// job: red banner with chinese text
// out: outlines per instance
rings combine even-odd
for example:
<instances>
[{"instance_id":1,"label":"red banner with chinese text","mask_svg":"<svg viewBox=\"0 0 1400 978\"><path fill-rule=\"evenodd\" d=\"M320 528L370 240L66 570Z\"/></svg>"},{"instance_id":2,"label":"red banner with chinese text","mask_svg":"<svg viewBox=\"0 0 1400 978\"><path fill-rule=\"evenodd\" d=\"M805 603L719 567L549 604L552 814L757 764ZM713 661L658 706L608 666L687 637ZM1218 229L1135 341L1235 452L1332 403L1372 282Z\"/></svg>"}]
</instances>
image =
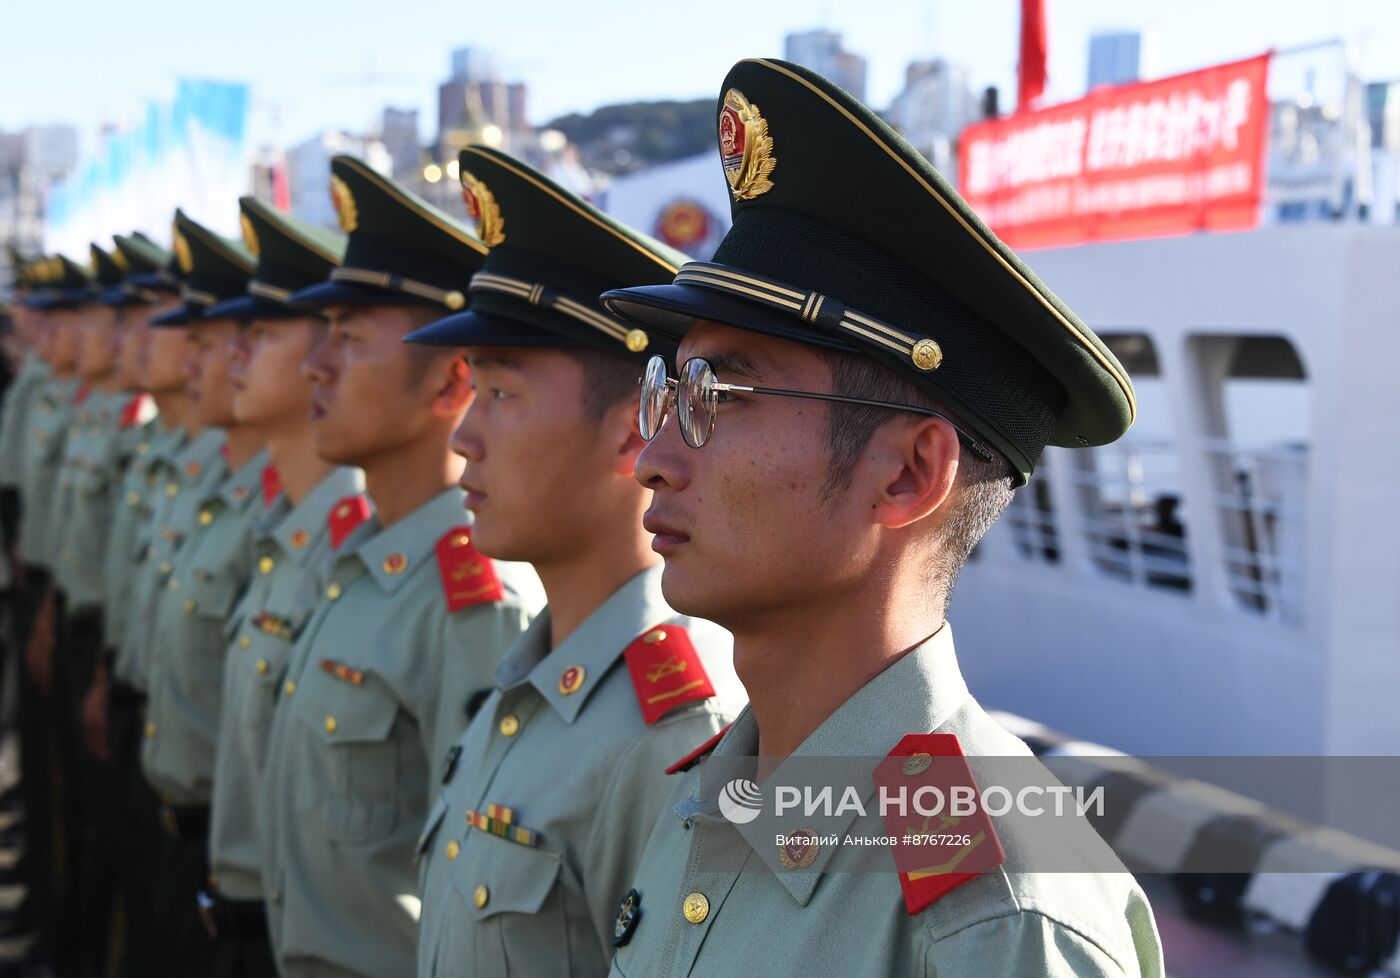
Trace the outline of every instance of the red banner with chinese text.
<instances>
[{"instance_id":1,"label":"red banner with chinese text","mask_svg":"<svg viewBox=\"0 0 1400 978\"><path fill-rule=\"evenodd\" d=\"M959 190L966 200L1001 239L1018 249L1184 233L1199 230L1240 230L1256 225L1265 176L1264 161L1270 118L1266 87L1270 54L1144 83L1095 90L1085 98L1046 109L976 124L962 131L959 147Z\"/></svg>"}]
</instances>

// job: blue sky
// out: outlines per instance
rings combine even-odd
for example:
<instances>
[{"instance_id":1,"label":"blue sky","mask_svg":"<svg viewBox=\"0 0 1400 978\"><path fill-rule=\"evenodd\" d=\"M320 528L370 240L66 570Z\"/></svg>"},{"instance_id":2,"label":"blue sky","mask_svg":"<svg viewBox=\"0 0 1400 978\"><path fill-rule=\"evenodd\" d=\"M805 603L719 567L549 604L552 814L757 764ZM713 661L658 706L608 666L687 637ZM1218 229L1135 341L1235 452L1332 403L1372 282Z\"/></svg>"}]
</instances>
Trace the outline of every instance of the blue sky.
<instances>
[{"instance_id":1,"label":"blue sky","mask_svg":"<svg viewBox=\"0 0 1400 978\"><path fill-rule=\"evenodd\" d=\"M529 82L532 121L624 100L713 96L729 65L744 56L781 54L784 33L819 26L845 32L847 47L871 59L868 101L882 108L901 86L904 65L913 58L939 55L968 64L975 84L1014 88L1019 4L1014 0L761 0L744 4L683 4L617 0L482 3L478 0L339 0L243 0L230 6L169 0L130 0L121 4L25 4L7 13L0 57L0 130L59 120L78 124L88 145L99 124L137 119L145 98L168 98L178 76L248 81L253 87L254 138L281 144L296 142L322 127L366 129L383 104L421 107L421 137L434 135L436 84L448 74L449 50L462 44L492 49L508 78ZM1050 98L1071 98L1083 93L1088 35L1096 29L1152 26L1158 75L1319 39L1339 37L1355 42L1362 74L1368 78L1400 78L1400 5L1391 0L1335 0L1329 3L1282 0L1181 0L1152 4L1115 0L1049 0Z\"/></svg>"}]
</instances>

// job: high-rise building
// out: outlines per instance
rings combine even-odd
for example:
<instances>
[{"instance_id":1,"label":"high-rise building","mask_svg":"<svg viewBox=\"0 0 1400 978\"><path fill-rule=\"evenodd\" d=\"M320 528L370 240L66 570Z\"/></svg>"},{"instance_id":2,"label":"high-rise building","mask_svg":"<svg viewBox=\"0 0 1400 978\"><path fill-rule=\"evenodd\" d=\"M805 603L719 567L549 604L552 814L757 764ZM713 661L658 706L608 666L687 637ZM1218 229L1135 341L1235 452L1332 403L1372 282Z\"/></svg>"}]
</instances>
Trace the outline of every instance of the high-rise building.
<instances>
[{"instance_id":1,"label":"high-rise building","mask_svg":"<svg viewBox=\"0 0 1400 978\"><path fill-rule=\"evenodd\" d=\"M1137 31L1107 31L1092 34L1089 41L1088 88L1092 89L1102 85L1119 85L1138 81L1142 76L1143 34Z\"/></svg>"},{"instance_id":2,"label":"high-rise building","mask_svg":"<svg viewBox=\"0 0 1400 978\"><path fill-rule=\"evenodd\" d=\"M296 217L332 229L338 227L338 219L330 194L330 159L336 155L345 154L357 157L377 172L387 175L392 174L393 162L384 144L378 140L337 131L329 130L320 133L288 150L286 155L287 177L291 201L291 212Z\"/></svg>"},{"instance_id":3,"label":"high-rise building","mask_svg":"<svg viewBox=\"0 0 1400 978\"><path fill-rule=\"evenodd\" d=\"M469 142L480 138L489 127L495 127L497 143L507 146L530 130L527 117L528 89L524 83L503 81L497 73L494 60L488 53L472 48L459 48L452 53L452 76L439 86L438 139L439 152L450 155Z\"/></svg>"},{"instance_id":4,"label":"high-rise building","mask_svg":"<svg viewBox=\"0 0 1400 978\"><path fill-rule=\"evenodd\" d=\"M1400 81L1372 82L1366 85L1365 96L1366 112L1371 131L1371 145L1377 148L1400 149Z\"/></svg>"},{"instance_id":5,"label":"high-rise building","mask_svg":"<svg viewBox=\"0 0 1400 978\"><path fill-rule=\"evenodd\" d=\"M420 150L418 131L418 110L387 107L382 111L381 138L392 160L392 176L397 180L419 170Z\"/></svg>"},{"instance_id":6,"label":"high-rise building","mask_svg":"<svg viewBox=\"0 0 1400 978\"><path fill-rule=\"evenodd\" d=\"M843 49L843 36L837 32L818 29L788 34L785 38L785 58L821 74L861 101L865 100L867 65L866 59Z\"/></svg>"},{"instance_id":7,"label":"high-rise building","mask_svg":"<svg viewBox=\"0 0 1400 978\"><path fill-rule=\"evenodd\" d=\"M35 127L12 133L0 133L0 243L13 245L25 253L36 254L42 249L45 227L45 201L51 186L71 173L78 164L78 135L75 127L58 125ZM0 268L0 285L7 283L10 270Z\"/></svg>"},{"instance_id":8,"label":"high-rise building","mask_svg":"<svg viewBox=\"0 0 1400 978\"><path fill-rule=\"evenodd\" d=\"M884 115L887 121L904 135L906 139L950 179L954 178L955 155L951 152L954 141L963 128L980 117L978 98L970 86L966 67L936 58L912 62L907 66L905 85Z\"/></svg>"}]
</instances>

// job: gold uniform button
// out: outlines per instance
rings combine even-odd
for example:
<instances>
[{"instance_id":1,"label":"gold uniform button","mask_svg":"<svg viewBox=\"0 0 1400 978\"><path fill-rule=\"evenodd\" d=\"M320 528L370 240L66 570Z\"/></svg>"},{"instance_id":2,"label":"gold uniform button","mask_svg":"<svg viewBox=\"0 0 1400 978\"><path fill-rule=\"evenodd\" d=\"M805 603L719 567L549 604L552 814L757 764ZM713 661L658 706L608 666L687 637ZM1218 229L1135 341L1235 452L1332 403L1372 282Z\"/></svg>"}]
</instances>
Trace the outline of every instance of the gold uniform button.
<instances>
[{"instance_id":1,"label":"gold uniform button","mask_svg":"<svg viewBox=\"0 0 1400 978\"><path fill-rule=\"evenodd\" d=\"M147 739L154 737L157 728L153 722L148 722L144 729L144 734Z\"/></svg>"},{"instance_id":2,"label":"gold uniform button","mask_svg":"<svg viewBox=\"0 0 1400 978\"><path fill-rule=\"evenodd\" d=\"M500 719L499 724L499 730L502 735L508 737L514 736L518 731L520 727L520 723L518 717L513 714L507 714Z\"/></svg>"},{"instance_id":3,"label":"gold uniform button","mask_svg":"<svg viewBox=\"0 0 1400 978\"><path fill-rule=\"evenodd\" d=\"M460 843L456 840L452 840L447 843L445 852L446 858L450 861L456 859L460 852Z\"/></svg>"},{"instance_id":4,"label":"gold uniform button","mask_svg":"<svg viewBox=\"0 0 1400 978\"><path fill-rule=\"evenodd\" d=\"M334 601L341 597L342 589L338 582L332 582L326 589L325 595L329 600Z\"/></svg>"},{"instance_id":5,"label":"gold uniform button","mask_svg":"<svg viewBox=\"0 0 1400 978\"><path fill-rule=\"evenodd\" d=\"M244 635L239 637L239 643L241 648L246 649L250 647L251 642L249 636Z\"/></svg>"},{"instance_id":6,"label":"gold uniform button","mask_svg":"<svg viewBox=\"0 0 1400 978\"><path fill-rule=\"evenodd\" d=\"M259 675L266 675L270 669L269 663L264 659L260 659L256 664L256 669Z\"/></svg>"},{"instance_id":7,"label":"gold uniform button","mask_svg":"<svg viewBox=\"0 0 1400 978\"><path fill-rule=\"evenodd\" d=\"M275 566L273 559L269 556L263 556L259 561L258 567L261 574L265 575L271 573Z\"/></svg>"},{"instance_id":8,"label":"gold uniform button","mask_svg":"<svg viewBox=\"0 0 1400 978\"><path fill-rule=\"evenodd\" d=\"M165 491L168 497L173 497L177 495L179 491L179 487L178 484L172 482L166 484Z\"/></svg>"},{"instance_id":9,"label":"gold uniform button","mask_svg":"<svg viewBox=\"0 0 1400 978\"><path fill-rule=\"evenodd\" d=\"M689 923L698 925L707 919L709 911L709 903L707 897L699 892L693 892L686 896L683 902L683 916Z\"/></svg>"},{"instance_id":10,"label":"gold uniform button","mask_svg":"<svg viewBox=\"0 0 1400 978\"><path fill-rule=\"evenodd\" d=\"M198 517L199 524L202 526L207 526L211 524L213 519L212 511L207 510L201 510Z\"/></svg>"},{"instance_id":11,"label":"gold uniform button","mask_svg":"<svg viewBox=\"0 0 1400 978\"><path fill-rule=\"evenodd\" d=\"M475 888L473 897L476 908L481 909L485 908L489 902L490 896L489 890L484 884L480 884Z\"/></svg>"},{"instance_id":12,"label":"gold uniform button","mask_svg":"<svg viewBox=\"0 0 1400 978\"><path fill-rule=\"evenodd\" d=\"M163 561L159 566L159 570L161 574L166 574L170 573L172 566L169 561Z\"/></svg>"},{"instance_id":13,"label":"gold uniform button","mask_svg":"<svg viewBox=\"0 0 1400 978\"><path fill-rule=\"evenodd\" d=\"M138 492L132 491L126 495L126 502L128 506L133 507L139 505L141 497Z\"/></svg>"},{"instance_id":14,"label":"gold uniform button","mask_svg":"<svg viewBox=\"0 0 1400 978\"><path fill-rule=\"evenodd\" d=\"M286 696L290 697L296 692L296 686L295 681L287 680L284 685L283 689Z\"/></svg>"},{"instance_id":15,"label":"gold uniform button","mask_svg":"<svg viewBox=\"0 0 1400 978\"><path fill-rule=\"evenodd\" d=\"M908 757L902 766L903 773L907 776L915 776L922 773L928 769L932 761L931 755L926 752L918 752Z\"/></svg>"},{"instance_id":16,"label":"gold uniform button","mask_svg":"<svg viewBox=\"0 0 1400 978\"><path fill-rule=\"evenodd\" d=\"M332 716L326 716L324 723L324 728L327 733L334 734L337 728L337 720Z\"/></svg>"},{"instance_id":17,"label":"gold uniform button","mask_svg":"<svg viewBox=\"0 0 1400 978\"><path fill-rule=\"evenodd\" d=\"M184 609L186 613L193 613L196 607L196 603L192 600L187 600L184 604Z\"/></svg>"}]
</instances>

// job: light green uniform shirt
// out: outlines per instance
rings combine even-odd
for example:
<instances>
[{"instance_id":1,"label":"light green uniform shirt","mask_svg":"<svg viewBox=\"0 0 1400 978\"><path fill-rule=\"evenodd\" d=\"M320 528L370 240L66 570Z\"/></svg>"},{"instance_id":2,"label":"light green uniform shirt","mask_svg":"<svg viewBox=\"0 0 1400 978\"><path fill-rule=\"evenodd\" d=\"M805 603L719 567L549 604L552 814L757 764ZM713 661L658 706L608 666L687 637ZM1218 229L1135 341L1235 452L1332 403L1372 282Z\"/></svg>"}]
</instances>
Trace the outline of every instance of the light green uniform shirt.
<instances>
[{"instance_id":1,"label":"light green uniform shirt","mask_svg":"<svg viewBox=\"0 0 1400 978\"><path fill-rule=\"evenodd\" d=\"M103 598L103 567L109 539L114 499L122 474L116 468L117 442L123 410L133 397L130 393L91 391L76 407L66 440L58 478L57 501L53 509L51 532L55 541L56 556L54 575L56 584L65 593L69 613L101 609Z\"/></svg>"},{"instance_id":2,"label":"light green uniform shirt","mask_svg":"<svg viewBox=\"0 0 1400 978\"><path fill-rule=\"evenodd\" d=\"M20 486L22 512L19 531L18 552L24 563L51 569L56 555L52 531L58 475L69 425L73 414L73 400L79 385L77 379L49 377L36 393L27 421L21 456L22 479Z\"/></svg>"},{"instance_id":3,"label":"light green uniform shirt","mask_svg":"<svg viewBox=\"0 0 1400 978\"><path fill-rule=\"evenodd\" d=\"M259 489L268 454L259 451L200 501L194 527L174 558L174 566L165 588L156 595L148 693L146 734L141 755L143 771L149 783L171 805L207 804L211 798L223 675L223 661L232 613L247 587L253 573L253 527L265 507Z\"/></svg>"},{"instance_id":4,"label":"light green uniform shirt","mask_svg":"<svg viewBox=\"0 0 1400 978\"><path fill-rule=\"evenodd\" d=\"M125 658L121 663L120 676L142 691L149 692L154 618L157 598L168 585L176 554L189 534L196 528L200 504L227 476L227 465L221 454L227 437L222 429L207 429L175 453L169 464L160 469L161 481L151 488L152 509L145 535L145 544L131 591L131 609L124 635Z\"/></svg>"},{"instance_id":5,"label":"light green uniform shirt","mask_svg":"<svg viewBox=\"0 0 1400 978\"><path fill-rule=\"evenodd\" d=\"M104 637L108 647L117 651L113 673L125 682L130 682L129 656L126 652L126 624L129 618L134 582L140 571L149 539L157 492L163 492L171 471L174 456L185 440L185 430L180 427L166 428L156 418L139 427L130 429L132 440L129 462L122 477L120 500L114 510L109 544L104 559L104 586L105 604L103 621Z\"/></svg>"},{"instance_id":6,"label":"light green uniform shirt","mask_svg":"<svg viewBox=\"0 0 1400 978\"><path fill-rule=\"evenodd\" d=\"M776 839L757 826L733 825L718 810L718 792L700 791L704 761L679 779L673 808L658 819L632 886L641 894L641 916L629 941L616 952L610 975L640 978L760 975L771 978L814 974L917 975L957 978L996 976L1162 978L1162 951L1150 905L1129 873L1008 872L1000 866L949 892L916 915L908 914L891 857L890 872L823 873L821 860L804 872L770 871ZM847 700L802 743L793 757L885 757L907 733L954 733L967 757L1031 757L1028 747L993 721L966 691L956 660L949 626L895 662ZM713 751L712 759L755 757L760 731L747 708ZM1022 840L1002 832L998 835L1010 859ZM1085 823L1082 830L1103 850L1107 848ZM769 778L784 785L782 765Z\"/></svg>"},{"instance_id":7,"label":"light green uniform shirt","mask_svg":"<svg viewBox=\"0 0 1400 978\"><path fill-rule=\"evenodd\" d=\"M495 564L506 597L449 612L436 553L437 543L468 522L463 493L454 486L388 528L367 530L344 547L326 575L326 596L298 640L275 714L265 770L261 836L271 938L279 969L286 978L411 975L414 969L418 907L414 846L438 786L439 761L466 726L466 704L492 686L496 665L544 601L537 579L526 565Z\"/></svg>"},{"instance_id":8,"label":"light green uniform shirt","mask_svg":"<svg viewBox=\"0 0 1400 978\"><path fill-rule=\"evenodd\" d=\"M539 616L508 654L496 674L496 687L445 762L443 790L420 843L423 901L418 963L419 976L605 975L612 950L611 936L619 893L630 884L648 834L674 785L663 769L723 727L746 702L743 689L732 671L732 636L712 623L679 615L664 602L659 564L625 583L552 652L548 610ZM708 677L716 695L696 700L674 697L680 706L647 724L623 651L634 643L655 636L654 646L679 638L692 644L700 660L673 658L684 671L656 676L656 690L681 690ZM531 833L525 842L469 827L468 812L487 813L489 804L511 809L514 825ZM583 670L579 688L561 680L572 669Z\"/></svg>"},{"instance_id":9,"label":"light green uniform shirt","mask_svg":"<svg viewBox=\"0 0 1400 978\"><path fill-rule=\"evenodd\" d=\"M284 681L293 644L325 589L319 573L333 548L328 525L333 509L344 500L363 493L363 475L358 469L338 468L329 473L293 508L283 500L276 515L261 526L251 584L234 617L236 630L224 658L223 690L210 831L210 872L222 896L239 900L263 900L258 815L262 803L261 782L278 690Z\"/></svg>"},{"instance_id":10,"label":"light green uniform shirt","mask_svg":"<svg viewBox=\"0 0 1400 978\"><path fill-rule=\"evenodd\" d=\"M32 350L27 352L0 405L0 487L19 487L22 483L22 461L30 411L36 396L51 375L48 366L38 354Z\"/></svg>"}]
</instances>

